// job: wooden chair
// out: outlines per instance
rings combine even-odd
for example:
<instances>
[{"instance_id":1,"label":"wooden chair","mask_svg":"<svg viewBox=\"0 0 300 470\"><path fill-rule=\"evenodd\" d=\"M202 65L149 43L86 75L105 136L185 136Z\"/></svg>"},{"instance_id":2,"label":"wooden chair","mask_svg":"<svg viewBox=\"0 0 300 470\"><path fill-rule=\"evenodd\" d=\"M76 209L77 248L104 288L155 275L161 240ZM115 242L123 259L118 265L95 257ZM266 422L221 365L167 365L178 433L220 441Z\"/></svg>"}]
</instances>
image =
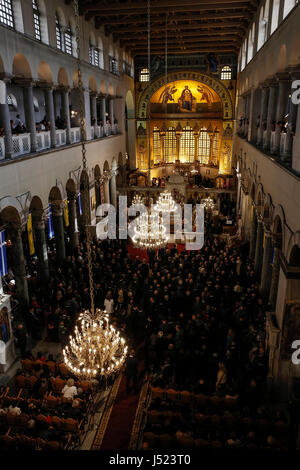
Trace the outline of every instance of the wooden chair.
<instances>
[{"instance_id":1,"label":"wooden chair","mask_svg":"<svg viewBox=\"0 0 300 470\"><path fill-rule=\"evenodd\" d=\"M159 387L152 387L151 390L152 400L156 400L154 399L158 398L162 400L164 399L165 391L165 390Z\"/></svg>"},{"instance_id":2,"label":"wooden chair","mask_svg":"<svg viewBox=\"0 0 300 470\"><path fill-rule=\"evenodd\" d=\"M25 360L21 360L22 368L24 371L29 372L32 370L34 362L28 359L23 359Z\"/></svg>"},{"instance_id":3,"label":"wooden chair","mask_svg":"<svg viewBox=\"0 0 300 470\"><path fill-rule=\"evenodd\" d=\"M178 394L176 390L172 389L168 389L167 388L166 393L167 400L174 401L178 401Z\"/></svg>"},{"instance_id":4,"label":"wooden chair","mask_svg":"<svg viewBox=\"0 0 300 470\"><path fill-rule=\"evenodd\" d=\"M190 403L192 400L193 395L188 391L183 391L181 392L180 393L180 397L182 402L186 403Z\"/></svg>"}]
</instances>

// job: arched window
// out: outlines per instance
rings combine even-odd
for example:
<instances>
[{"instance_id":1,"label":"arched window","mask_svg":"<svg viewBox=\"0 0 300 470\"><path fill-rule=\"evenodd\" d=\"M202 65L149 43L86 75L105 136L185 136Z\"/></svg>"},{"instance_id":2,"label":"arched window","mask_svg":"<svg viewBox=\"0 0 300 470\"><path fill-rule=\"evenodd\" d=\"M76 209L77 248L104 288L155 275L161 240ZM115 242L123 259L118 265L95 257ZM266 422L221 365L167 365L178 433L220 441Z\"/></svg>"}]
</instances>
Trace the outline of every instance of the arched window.
<instances>
[{"instance_id":1,"label":"arched window","mask_svg":"<svg viewBox=\"0 0 300 470\"><path fill-rule=\"evenodd\" d=\"M148 68L144 68L142 69L141 69L139 77L139 81L142 82L148 82L149 80L149 70Z\"/></svg>"},{"instance_id":2,"label":"arched window","mask_svg":"<svg viewBox=\"0 0 300 470\"><path fill-rule=\"evenodd\" d=\"M241 71L245 68L246 62L246 49L247 41L246 38L242 46L241 57Z\"/></svg>"},{"instance_id":3,"label":"arched window","mask_svg":"<svg viewBox=\"0 0 300 470\"><path fill-rule=\"evenodd\" d=\"M247 63L249 63L253 57L254 46L255 30L255 24L254 22L250 31L249 30L248 41L248 48L247 59Z\"/></svg>"},{"instance_id":4,"label":"arched window","mask_svg":"<svg viewBox=\"0 0 300 470\"><path fill-rule=\"evenodd\" d=\"M221 80L231 80L232 76L232 70L230 66L226 65L227 66L223 66L221 70Z\"/></svg>"},{"instance_id":5,"label":"arched window","mask_svg":"<svg viewBox=\"0 0 300 470\"><path fill-rule=\"evenodd\" d=\"M295 0L284 0L283 18L284 19L294 7L298 2Z\"/></svg>"},{"instance_id":6,"label":"arched window","mask_svg":"<svg viewBox=\"0 0 300 470\"><path fill-rule=\"evenodd\" d=\"M271 30L270 32L271 34L277 29L278 25L279 16L280 0L273 0L272 18L271 25Z\"/></svg>"},{"instance_id":7,"label":"arched window","mask_svg":"<svg viewBox=\"0 0 300 470\"><path fill-rule=\"evenodd\" d=\"M262 6L260 10L259 20L258 29L257 51L261 48L266 41L267 39L268 16L269 5L269 1L267 0L265 4L265 7Z\"/></svg>"},{"instance_id":8,"label":"arched window","mask_svg":"<svg viewBox=\"0 0 300 470\"><path fill-rule=\"evenodd\" d=\"M62 25L61 24L58 16L56 13L56 45L58 49L64 51L63 42Z\"/></svg>"},{"instance_id":9,"label":"arched window","mask_svg":"<svg viewBox=\"0 0 300 470\"><path fill-rule=\"evenodd\" d=\"M71 55L73 55L73 45L72 36L72 32L70 24L69 24L64 34L64 40L65 48L65 52Z\"/></svg>"},{"instance_id":10,"label":"arched window","mask_svg":"<svg viewBox=\"0 0 300 470\"><path fill-rule=\"evenodd\" d=\"M32 0L33 13L34 25L34 30L35 38L40 41L41 41L41 29L40 14L38 6L37 0Z\"/></svg>"},{"instance_id":11,"label":"arched window","mask_svg":"<svg viewBox=\"0 0 300 470\"><path fill-rule=\"evenodd\" d=\"M164 159L166 163L174 163L176 159L176 137L175 128L173 127L169 127L165 135L164 140Z\"/></svg>"},{"instance_id":12,"label":"arched window","mask_svg":"<svg viewBox=\"0 0 300 470\"><path fill-rule=\"evenodd\" d=\"M157 163L159 163L161 160L161 149L160 132L158 128L158 127L155 126L153 130L153 156L154 164Z\"/></svg>"},{"instance_id":13,"label":"arched window","mask_svg":"<svg viewBox=\"0 0 300 470\"><path fill-rule=\"evenodd\" d=\"M1 0L0 3L0 23L1 23L7 26L14 28L14 18L12 5L12 1L10 0Z\"/></svg>"},{"instance_id":14,"label":"arched window","mask_svg":"<svg viewBox=\"0 0 300 470\"><path fill-rule=\"evenodd\" d=\"M90 63L95 66L98 67L99 67L99 53L98 48L96 48L90 41L89 49L89 53Z\"/></svg>"},{"instance_id":15,"label":"arched window","mask_svg":"<svg viewBox=\"0 0 300 470\"><path fill-rule=\"evenodd\" d=\"M193 129L189 126L185 126L183 129L180 141L180 153L179 157L181 162L193 162L194 160L195 148L195 141Z\"/></svg>"},{"instance_id":16,"label":"arched window","mask_svg":"<svg viewBox=\"0 0 300 470\"><path fill-rule=\"evenodd\" d=\"M210 138L205 127L203 127L200 132L198 140L198 158L199 162L203 164L207 164L209 163L210 151Z\"/></svg>"}]
</instances>

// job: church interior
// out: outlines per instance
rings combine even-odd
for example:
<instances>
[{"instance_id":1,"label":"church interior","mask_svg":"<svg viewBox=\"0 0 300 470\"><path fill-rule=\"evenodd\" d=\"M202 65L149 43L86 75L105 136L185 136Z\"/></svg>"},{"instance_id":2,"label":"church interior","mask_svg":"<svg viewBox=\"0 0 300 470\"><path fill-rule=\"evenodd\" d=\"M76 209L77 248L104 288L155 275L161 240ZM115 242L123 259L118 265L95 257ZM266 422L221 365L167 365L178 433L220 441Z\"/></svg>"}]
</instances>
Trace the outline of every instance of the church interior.
<instances>
[{"instance_id":1,"label":"church interior","mask_svg":"<svg viewBox=\"0 0 300 470\"><path fill-rule=\"evenodd\" d=\"M288 451L300 449L300 109L300 10L297 0L37 0L0 0L0 451L125 451L181 454L187 465L192 451Z\"/></svg>"}]
</instances>

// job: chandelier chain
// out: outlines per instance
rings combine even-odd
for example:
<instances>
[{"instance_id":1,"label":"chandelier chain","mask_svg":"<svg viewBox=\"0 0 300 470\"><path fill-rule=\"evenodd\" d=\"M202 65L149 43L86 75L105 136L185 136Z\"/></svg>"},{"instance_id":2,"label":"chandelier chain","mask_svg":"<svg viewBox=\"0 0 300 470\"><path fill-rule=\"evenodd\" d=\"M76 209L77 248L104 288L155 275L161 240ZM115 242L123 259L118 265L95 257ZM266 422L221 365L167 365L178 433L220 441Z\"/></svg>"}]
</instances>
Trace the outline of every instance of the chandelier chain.
<instances>
[{"instance_id":1,"label":"chandelier chain","mask_svg":"<svg viewBox=\"0 0 300 470\"><path fill-rule=\"evenodd\" d=\"M78 0L74 0L74 9L76 29L77 58L78 85L80 100L80 127L81 133L82 155L82 162L83 170L87 171L87 164L85 140L85 131L84 108L84 89L82 77L81 62L80 37L80 21ZM89 284L90 288L91 310L92 315L95 314L94 289L94 285L92 264L92 253L91 244L92 242L91 231L88 225L88 210L89 206L85 200L84 207L84 220L86 232L88 265ZM89 191L89 182L88 178L84 178L84 184L85 196Z\"/></svg>"}]
</instances>

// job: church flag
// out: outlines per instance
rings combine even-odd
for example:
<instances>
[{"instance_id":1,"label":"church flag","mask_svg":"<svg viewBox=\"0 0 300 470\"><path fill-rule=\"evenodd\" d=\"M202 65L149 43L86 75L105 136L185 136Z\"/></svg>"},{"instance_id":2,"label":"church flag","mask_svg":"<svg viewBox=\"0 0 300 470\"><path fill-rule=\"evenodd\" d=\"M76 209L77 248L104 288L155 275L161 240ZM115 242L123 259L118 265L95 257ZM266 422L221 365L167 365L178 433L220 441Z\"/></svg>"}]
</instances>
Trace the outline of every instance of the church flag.
<instances>
[{"instance_id":1,"label":"church flag","mask_svg":"<svg viewBox=\"0 0 300 470\"><path fill-rule=\"evenodd\" d=\"M64 202L64 210L65 222L65 226L68 227L69 225L69 216L68 203L67 198Z\"/></svg>"},{"instance_id":2,"label":"church flag","mask_svg":"<svg viewBox=\"0 0 300 470\"><path fill-rule=\"evenodd\" d=\"M6 249L5 234L5 230L1 230L3 231L0 231L0 273L1 277L7 275L7 268Z\"/></svg>"},{"instance_id":3,"label":"church flag","mask_svg":"<svg viewBox=\"0 0 300 470\"><path fill-rule=\"evenodd\" d=\"M28 237L29 247L30 256L31 256L35 253L34 240L33 233L32 218L32 214L30 213L28 217L27 228Z\"/></svg>"}]
</instances>

